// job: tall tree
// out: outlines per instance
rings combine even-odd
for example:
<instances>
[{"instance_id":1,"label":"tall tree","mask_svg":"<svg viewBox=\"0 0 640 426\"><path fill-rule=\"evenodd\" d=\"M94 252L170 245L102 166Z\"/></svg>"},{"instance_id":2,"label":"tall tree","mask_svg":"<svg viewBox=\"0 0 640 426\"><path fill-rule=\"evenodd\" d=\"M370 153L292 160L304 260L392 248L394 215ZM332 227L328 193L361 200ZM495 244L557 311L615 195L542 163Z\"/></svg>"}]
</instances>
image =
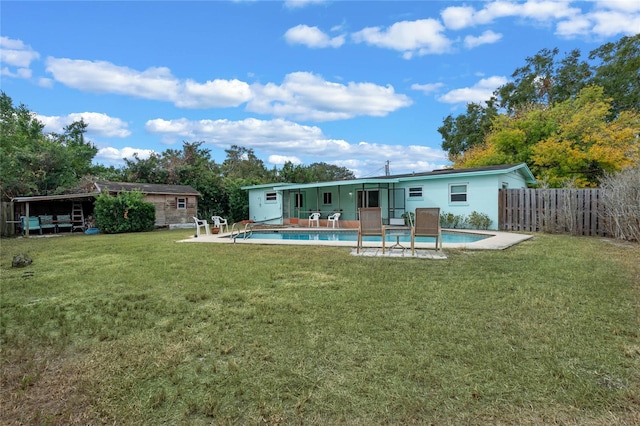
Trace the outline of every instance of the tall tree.
<instances>
[{"instance_id":1,"label":"tall tree","mask_svg":"<svg viewBox=\"0 0 640 426\"><path fill-rule=\"evenodd\" d=\"M456 163L456 167L467 167L526 162L537 178L546 182L551 186L562 186L565 181L571 180L579 187L596 186L603 174L621 170L626 167L640 164L640 114L636 111L624 111L611 121L607 119L613 104L611 100L604 97L604 90L597 86L587 86L575 97L550 107L534 106L516 116L502 114L494 122L493 129L483 143L465 152Z\"/></svg>"},{"instance_id":2,"label":"tall tree","mask_svg":"<svg viewBox=\"0 0 640 426\"><path fill-rule=\"evenodd\" d=\"M0 184L3 200L16 196L41 195L58 194L77 184L80 178L91 171L91 162L97 152L97 148L83 138L87 125L82 121L73 123L65 128L62 134L47 134L43 132L44 127L24 105L14 106L11 98L3 92L0 95L0 164Z\"/></svg>"},{"instance_id":3,"label":"tall tree","mask_svg":"<svg viewBox=\"0 0 640 426\"><path fill-rule=\"evenodd\" d=\"M354 174L348 168L322 162L311 163L307 168L309 178L311 182L324 182L342 180L351 179L355 178Z\"/></svg>"},{"instance_id":4,"label":"tall tree","mask_svg":"<svg viewBox=\"0 0 640 426\"><path fill-rule=\"evenodd\" d=\"M168 172L163 167L161 161L162 155L153 152L147 159L141 159L137 153L133 153L133 159L124 159L125 165L123 168L123 172L126 182L159 184L165 184L168 179Z\"/></svg>"},{"instance_id":5,"label":"tall tree","mask_svg":"<svg viewBox=\"0 0 640 426\"><path fill-rule=\"evenodd\" d=\"M577 97L558 104L550 111L550 121L557 124L557 130L531 147L533 164L539 171L539 176L553 186L558 186L567 180L573 180L578 187L597 186L601 178L607 173L618 172L625 168L640 165L640 113L630 110L620 112L613 121L608 119L613 107L612 99L604 99L604 89L598 86L589 86L582 90Z\"/></svg>"},{"instance_id":6,"label":"tall tree","mask_svg":"<svg viewBox=\"0 0 640 426\"><path fill-rule=\"evenodd\" d=\"M612 108L612 117L623 111L634 109L640 112L640 33L633 36L622 37L617 43L607 43L592 51L589 56L590 60L600 59L600 65L596 68L590 83L598 85L604 88L605 96L613 99Z\"/></svg>"},{"instance_id":7,"label":"tall tree","mask_svg":"<svg viewBox=\"0 0 640 426\"><path fill-rule=\"evenodd\" d=\"M311 179L309 175L309 170L304 165L298 164L294 164L288 160L282 167L279 171L278 175L280 180L284 182L295 183L304 183L311 182Z\"/></svg>"},{"instance_id":8,"label":"tall tree","mask_svg":"<svg viewBox=\"0 0 640 426\"><path fill-rule=\"evenodd\" d=\"M263 161L258 158L252 149L234 145L229 149L224 150L227 156L222 165L222 172L225 177L231 179L257 179L261 181L272 174L265 168Z\"/></svg>"},{"instance_id":9,"label":"tall tree","mask_svg":"<svg viewBox=\"0 0 640 426\"><path fill-rule=\"evenodd\" d=\"M437 129L443 139L442 148L448 152L449 161L454 161L458 156L474 146L481 144L491 129L491 125L492 121L497 114L497 110L495 106L495 97L488 101L486 106L476 103L467 104L466 114L458 115L455 119L451 114L444 119L443 125Z\"/></svg>"}]
</instances>

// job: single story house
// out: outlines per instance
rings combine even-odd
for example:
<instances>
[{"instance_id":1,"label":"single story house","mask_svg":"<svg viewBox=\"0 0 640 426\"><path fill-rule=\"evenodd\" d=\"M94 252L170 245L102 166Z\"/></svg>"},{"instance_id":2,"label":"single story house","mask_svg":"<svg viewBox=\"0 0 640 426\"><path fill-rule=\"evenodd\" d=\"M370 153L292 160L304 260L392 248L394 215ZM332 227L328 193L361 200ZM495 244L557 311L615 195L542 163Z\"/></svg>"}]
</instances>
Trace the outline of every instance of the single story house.
<instances>
[{"instance_id":1,"label":"single story house","mask_svg":"<svg viewBox=\"0 0 640 426\"><path fill-rule=\"evenodd\" d=\"M320 224L325 225L329 215L340 212L340 227L357 227L358 207L378 207L382 209L383 222L388 225L391 219L401 219L405 213L414 212L417 207L440 207L442 213L467 216L474 212L485 214L491 219L491 229L497 229L499 210L498 195L499 189L511 189L524 188L537 182L526 163L461 169L444 169L427 172L303 184L280 183L249 186L242 187L249 193L249 215L251 220L261 223L286 225L293 224L308 225L309 215L313 212L321 212Z\"/></svg>"},{"instance_id":2,"label":"single story house","mask_svg":"<svg viewBox=\"0 0 640 426\"><path fill-rule=\"evenodd\" d=\"M31 217L45 215L71 215L74 225L86 225L93 215L95 198L104 191L116 196L119 192L138 190L144 194L144 200L154 204L156 215L156 227L163 227L176 224L188 224L193 222L192 217L197 215L197 201L200 193L190 186L100 181L93 183L93 190L84 193L38 196L16 197L12 199L14 223L19 222L20 216Z\"/></svg>"}]
</instances>

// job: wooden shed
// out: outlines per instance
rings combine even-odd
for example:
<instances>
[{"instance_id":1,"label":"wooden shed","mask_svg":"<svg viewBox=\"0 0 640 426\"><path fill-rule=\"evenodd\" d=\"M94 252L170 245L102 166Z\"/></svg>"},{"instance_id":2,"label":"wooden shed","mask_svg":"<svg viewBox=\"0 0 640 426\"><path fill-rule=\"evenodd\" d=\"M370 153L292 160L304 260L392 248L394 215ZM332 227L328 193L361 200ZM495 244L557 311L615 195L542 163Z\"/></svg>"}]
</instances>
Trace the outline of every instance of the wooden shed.
<instances>
[{"instance_id":1,"label":"wooden shed","mask_svg":"<svg viewBox=\"0 0 640 426\"><path fill-rule=\"evenodd\" d=\"M156 227L163 227L175 224L184 224L193 222L192 216L197 216L197 199L201 194L190 186L182 185L169 185L136 183L114 182L96 182L95 185L98 193L106 191L113 195L122 192L138 190L145 194L145 201L155 204L156 216Z\"/></svg>"}]
</instances>

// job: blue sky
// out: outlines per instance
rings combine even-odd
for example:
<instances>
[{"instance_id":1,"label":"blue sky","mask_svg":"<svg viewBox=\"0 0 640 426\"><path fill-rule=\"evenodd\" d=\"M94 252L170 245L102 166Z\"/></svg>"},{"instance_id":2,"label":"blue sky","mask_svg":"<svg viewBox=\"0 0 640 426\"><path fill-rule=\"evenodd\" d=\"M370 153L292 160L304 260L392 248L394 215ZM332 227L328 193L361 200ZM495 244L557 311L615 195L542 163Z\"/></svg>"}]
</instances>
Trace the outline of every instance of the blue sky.
<instances>
[{"instance_id":1,"label":"blue sky","mask_svg":"<svg viewBox=\"0 0 640 426\"><path fill-rule=\"evenodd\" d=\"M512 72L542 48L559 48L561 56L573 49L580 49L584 56L604 43L640 32L640 2L635 0L577 1L277 1L193 2L147 1L110 2L76 1L59 2L1 1L1 88L17 104L25 104L46 126L45 130L59 132L66 125L82 117L89 124L87 138L99 148L95 163L122 166L122 158L181 148L183 141L202 141L219 164L232 144L252 149L268 168L279 167L286 161L307 165L319 161L347 167L359 177L381 175L388 160L391 174L428 171L448 165L438 128L447 115L465 113L467 103L487 100L495 88L509 81Z\"/></svg>"}]
</instances>

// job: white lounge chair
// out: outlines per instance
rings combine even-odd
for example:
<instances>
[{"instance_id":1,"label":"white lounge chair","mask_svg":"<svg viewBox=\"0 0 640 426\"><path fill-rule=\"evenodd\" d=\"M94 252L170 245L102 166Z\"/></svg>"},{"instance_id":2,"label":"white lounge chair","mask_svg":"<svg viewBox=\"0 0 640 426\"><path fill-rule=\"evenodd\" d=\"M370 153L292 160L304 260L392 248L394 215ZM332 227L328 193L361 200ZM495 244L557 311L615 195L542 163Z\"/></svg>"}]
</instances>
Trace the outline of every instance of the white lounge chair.
<instances>
[{"instance_id":1,"label":"white lounge chair","mask_svg":"<svg viewBox=\"0 0 640 426\"><path fill-rule=\"evenodd\" d=\"M226 218L222 218L221 216L214 216L216 215L212 216L212 222L214 227L220 228L221 233L222 231L222 227L225 227L226 232L228 232L228 222Z\"/></svg>"},{"instance_id":2,"label":"white lounge chair","mask_svg":"<svg viewBox=\"0 0 640 426\"><path fill-rule=\"evenodd\" d=\"M206 220L201 220L194 216L193 218L195 222L196 226L196 235L194 236L199 237L200 235L200 227L204 227L206 235L210 235L210 230L209 225Z\"/></svg>"},{"instance_id":3,"label":"white lounge chair","mask_svg":"<svg viewBox=\"0 0 640 426\"><path fill-rule=\"evenodd\" d=\"M329 227L329 224L332 224L332 227L335 228L337 224L339 228L339 219L341 215L341 213L334 213L333 215L329 215L328 218L327 227Z\"/></svg>"},{"instance_id":4,"label":"white lounge chair","mask_svg":"<svg viewBox=\"0 0 640 426\"><path fill-rule=\"evenodd\" d=\"M316 226L319 227L319 221L321 214L318 212L313 212L309 217L309 226L310 228L315 221Z\"/></svg>"}]
</instances>

